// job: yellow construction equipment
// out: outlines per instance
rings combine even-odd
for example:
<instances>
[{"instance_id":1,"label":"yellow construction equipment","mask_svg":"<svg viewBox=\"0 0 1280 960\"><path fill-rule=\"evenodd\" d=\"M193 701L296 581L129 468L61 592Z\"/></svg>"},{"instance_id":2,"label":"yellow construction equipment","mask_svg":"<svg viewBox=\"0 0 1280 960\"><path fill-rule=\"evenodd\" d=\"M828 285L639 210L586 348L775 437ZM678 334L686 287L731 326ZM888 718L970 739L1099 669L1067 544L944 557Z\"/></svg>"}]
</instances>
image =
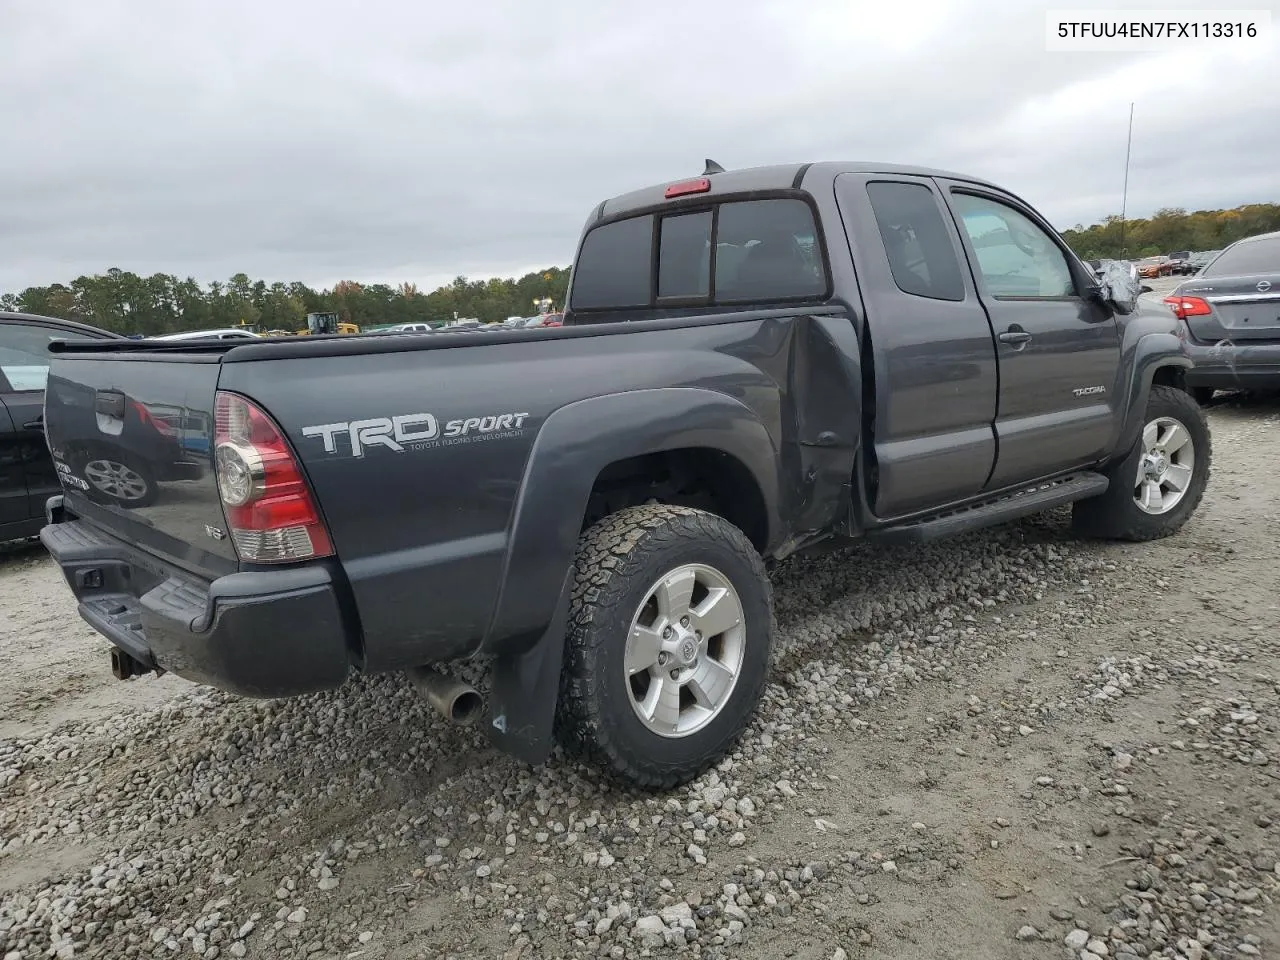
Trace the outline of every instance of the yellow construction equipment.
<instances>
[{"instance_id":1,"label":"yellow construction equipment","mask_svg":"<svg viewBox=\"0 0 1280 960\"><path fill-rule=\"evenodd\" d=\"M306 314L307 327L296 332L298 336L339 334L346 335L360 334L360 327L353 323L340 321L338 312L315 312Z\"/></svg>"}]
</instances>

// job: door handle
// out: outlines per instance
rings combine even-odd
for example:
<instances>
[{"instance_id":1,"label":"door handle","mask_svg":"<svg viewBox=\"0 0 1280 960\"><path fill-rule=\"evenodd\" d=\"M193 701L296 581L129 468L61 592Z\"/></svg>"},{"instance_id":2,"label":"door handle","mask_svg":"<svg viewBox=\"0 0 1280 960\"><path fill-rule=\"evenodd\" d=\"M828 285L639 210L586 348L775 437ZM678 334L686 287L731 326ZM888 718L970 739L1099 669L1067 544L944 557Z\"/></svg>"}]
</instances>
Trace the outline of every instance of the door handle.
<instances>
[{"instance_id":1,"label":"door handle","mask_svg":"<svg viewBox=\"0 0 1280 960\"><path fill-rule=\"evenodd\" d=\"M22 425L24 430L36 430L43 431L45 427L43 418L38 418Z\"/></svg>"},{"instance_id":2,"label":"door handle","mask_svg":"<svg viewBox=\"0 0 1280 960\"><path fill-rule=\"evenodd\" d=\"M1010 344L1019 345L1029 342L1032 338L1031 334L1023 330L1010 330L1003 333L999 334L998 338L1002 342Z\"/></svg>"}]
</instances>

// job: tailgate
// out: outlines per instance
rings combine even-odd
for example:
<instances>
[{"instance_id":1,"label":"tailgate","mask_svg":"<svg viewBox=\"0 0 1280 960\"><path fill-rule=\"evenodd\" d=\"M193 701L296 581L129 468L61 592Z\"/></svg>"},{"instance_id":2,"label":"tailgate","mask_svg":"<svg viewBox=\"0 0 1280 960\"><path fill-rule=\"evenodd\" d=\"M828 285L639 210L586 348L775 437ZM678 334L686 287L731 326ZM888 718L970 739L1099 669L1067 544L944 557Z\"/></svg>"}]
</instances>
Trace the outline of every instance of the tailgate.
<instances>
[{"instance_id":1,"label":"tailgate","mask_svg":"<svg viewBox=\"0 0 1280 960\"><path fill-rule=\"evenodd\" d=\"M193 573L214 577L234 571L238 565L233 545L228 537L212 464L213 406L220 368L220 354L90 353L63 352L54 354L46 391L45 410L46 434L66 497L66 508L104 530Z\"/></svg>"}]
</instances>

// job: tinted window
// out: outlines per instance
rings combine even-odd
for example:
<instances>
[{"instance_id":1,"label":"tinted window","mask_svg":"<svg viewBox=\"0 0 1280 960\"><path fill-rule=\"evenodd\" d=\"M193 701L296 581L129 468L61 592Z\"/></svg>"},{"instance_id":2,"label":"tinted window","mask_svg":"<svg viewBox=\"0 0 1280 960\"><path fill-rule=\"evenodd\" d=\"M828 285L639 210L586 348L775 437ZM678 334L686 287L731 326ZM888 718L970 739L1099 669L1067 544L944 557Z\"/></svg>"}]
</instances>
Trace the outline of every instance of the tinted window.
<instances>
[{"instance_id":1,"label":"tinted window","mask_svg":"<svg viewBox=\"0 0 1280 960\"><path fill-rule=\"evenodd\" d=\"M801 200L784 198L723 203L719 208L716 243L715 301L720 302L738 300L766 300L820 297L826 292L826 280L817 239L817 231L810 207Z\"/></svg>"},{"instance_id":2,"label":"tinted window","mask_svg":"<svg viewBox=\"0 0 1280 960\"><path fill-rule=\"evenodd\" d=\"M933 192L923 185L906 183L876 182L867 184L867 190L895 283L904 293L941 300L960 301L964 299L964 287L958 258Z\"/></svg>"},{"instance_id":3,"label":"tinted window","mask_svg":"<svg viewBox=\"0 0 1280 960\"><path fill-rule=\"evenodd\" d=\"M81 333L50 327L26 324L0 324L0 370L8 381L10 389L16 391L43 390L47 380L50 361L48 346L54 340L78 340L93 339Z\"/></svg>"},{"instance_id":4,"label":"tinted window","mask_svg":"<svg viewBox=\"0 0 1280 960\"><path fill-rule=\"evenodd\" d=\"M1075 296L1075 288L1065 255L1039 225L1009 205L985 197L956 193L952 198L974 251L988 291L994 296L1045 298Z\"/></svg>"},{"instance_id":5,"label":"tinted window","mask_svg":"<svg viewBox=\"0 0 1280 960\"><path fill-rule=\"evenodd\" d=\"M1266 273L1280 273L1280 237L1269 237L1262 239L1242 241L1226 249L1199 274L1205 277L1242 276Z\"/></svg>"},{"instance_id":6,"label":"tinted window","mask_svg":"<svg viewBox=\"0 0 1280 960\"><path fill-rule=\"evenodd\" d=\"M653 218L646 216L617 221L592 229L586 236L573 273L572 303L574 308L635 307L649 305Z\"/></svg>"},{"instance_id":7,"label":"tinted window","mask_svg":"<svg viewBox=\"0 0 1280 960\"><path fill-rule=\"evenodd\" d=\"M709 210L695 213L664 217L660 222L658 297L706 297L710 291L710 250L712 223L712 214Z\"/></svg>"},{"instance_id":8,"label":"tinted window","mask_svg":"<svg viewBox=\"0 0 1280 960\"><path fill-rule=\"evenodd\" d=\"M618 221L589 230L573 272L571 301L575 310L650 306L650 278L653 267L652 230L659 230L657 281L659 297L706 298L713 293L715 302L763 301L818 298L826 293L826 280L814 218L808 205L802 200L784 198L720 203L714 218L711 210L670 214L657 220L649 215ZM714 284L710 282L712 230L716 247Z\"/></svg>"}]
</instances>

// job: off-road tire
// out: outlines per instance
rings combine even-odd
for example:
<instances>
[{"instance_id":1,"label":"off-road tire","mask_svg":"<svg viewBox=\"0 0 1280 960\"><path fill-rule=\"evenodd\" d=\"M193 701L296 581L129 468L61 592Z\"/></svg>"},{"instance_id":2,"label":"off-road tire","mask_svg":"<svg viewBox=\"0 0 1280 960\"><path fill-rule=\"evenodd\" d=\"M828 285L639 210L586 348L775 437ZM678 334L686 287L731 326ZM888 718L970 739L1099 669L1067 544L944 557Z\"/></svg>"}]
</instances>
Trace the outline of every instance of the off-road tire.
<instances>
[{"instance_id":1,"label":"off-road tire","mask_svg":"<svg viewBox=\"0 0 1280 960\"><path fill-rule=\"evenodd\" d=\"M1168 417L1177 421L1189 432L1194 452L1194 461L1189 488L1179 503L1166 514L1155 515L1144 512L1133 500L1134 482L1143 452L1141 435L1127 454L1104 471L1111 483L1105 494L1076 502L1073 507L1073 529L1079 535L1090 538L1142 542L1166 537L1178 531L1196 510L1203 497L1210 473L1211 459L1211 437L1203 412L1193 396L1177 388L1155 384L1151 389L1143 420L1144 427L1159 418Z\"/></svg>"},{"instance_id":2,"label":"off-road tire","mask_svg":"<svg viewBox=\"0 0 1280 960\"><path fill-rule=\"evenodd\" d=\"M693 779L723 757L739 739L759 704L772 662L773 614L771 585L758 552L739 529L715 514L686 507L652 504L627 508L604 518L583 533L578 543L556 726L557 739L572 755L632 785L649 789L668 789ZM691 562L712 566L730 580L741 604L746 633L745 651L737 682L720 712L704 728L680 738L666 738L647 729L631 705L624 661L625 646L632 620L648 589L666 573Z\"/></svg>"}]
</instances>

